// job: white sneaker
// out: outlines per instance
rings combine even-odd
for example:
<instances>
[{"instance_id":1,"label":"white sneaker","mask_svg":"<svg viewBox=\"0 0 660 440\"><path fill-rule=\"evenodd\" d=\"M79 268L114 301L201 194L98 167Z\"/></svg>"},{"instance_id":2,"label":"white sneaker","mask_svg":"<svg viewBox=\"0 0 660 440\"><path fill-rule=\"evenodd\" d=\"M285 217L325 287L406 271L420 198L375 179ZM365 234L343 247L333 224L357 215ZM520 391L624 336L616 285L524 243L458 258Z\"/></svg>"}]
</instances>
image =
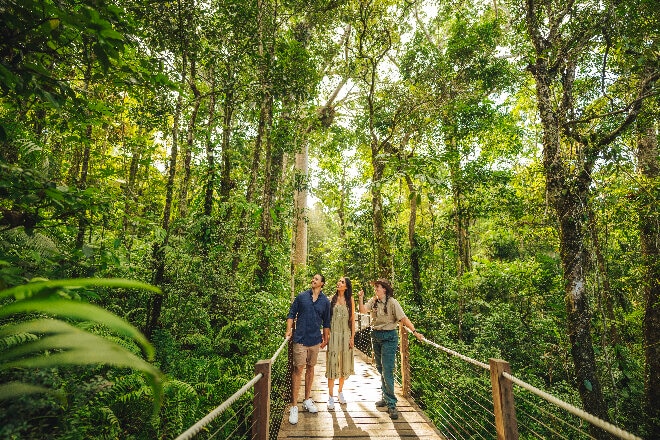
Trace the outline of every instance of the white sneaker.
<instances>
[{"instance_id":1,"label":"white sneaker","mask_svg":"<svg viewBox=\"0 0 660 440\"><path fill-rule=\"evenodd\" d=\"M298 407L296 406L292 406L290 409L289 422L294 425L298 423Z\"/></svg>"},{"instance_id":2,"label":"white sneaker","mask_svg":"<svg viewBox=\"0 0 660 440\"><path fill-rule=\"evenodd\" d=\"M346 404L346 401L344 397L343 392L339 392L338 397L338 402L341 404Z\"/></svg>"},{"instance_id":3,"label":"white sneaker","mask_svg":"<svg viewBox=\"0 0 660 440\"><path fill-rule=\"evenodd\" d=\"M332 396L330 396L328 400L327 409L329 410L333 410L335 409L335 405L334 400Z\"/></svg>"},{"instance_id":4,"label":"white sneaker","mask_svg":"<svg viewBox=\"0 0 660 440\"><path fill-rule=\"evenodd\" d=\"M307 398L309 399L304 400L302 404L304 409L311 413L316 413L319 411L318 410L311 398Z\"/></svg>"}]
</instances>

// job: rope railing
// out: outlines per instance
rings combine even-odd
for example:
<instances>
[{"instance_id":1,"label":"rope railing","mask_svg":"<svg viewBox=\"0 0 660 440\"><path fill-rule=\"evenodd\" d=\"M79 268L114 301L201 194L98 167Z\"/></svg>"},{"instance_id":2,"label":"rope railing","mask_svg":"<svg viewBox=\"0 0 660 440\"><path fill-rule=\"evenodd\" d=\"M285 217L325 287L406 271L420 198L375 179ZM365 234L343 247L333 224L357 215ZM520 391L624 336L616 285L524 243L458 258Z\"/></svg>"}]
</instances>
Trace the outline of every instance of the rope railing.
<instances>
[{"instance_id":1,"label":"rope railing","mask_svg":"<svg viewBox=\"0 0 660 440\"><path fill-rule=\"evenodd\" d=\"M202 429L222 413L251 388L264 376L261 373L256 375L247 383L245 385L207 415L201 419L187 430L176 438L176 440L189 440L199 433Z\"/></svg>"},{"instance_id":2,"label":"rope railing","mask_svg":"<svg viewBox=\"0 0 660 440\"><path fill-rule=\"evenodd\" d=\"M490 366L487 364L478 361L455 351L443 346L429 340L423 336L422 341L449 354L459 358L465 361L474 365L482 368L486 370L490 370ZM410 333L413 333L409 328L403 327Z\"/></svg>"},{"instance_id":3,"label":"rope railing","mask_svg":"<svg viewBox=\"0 0 660 440\"><path fill-rule=\"evenodd\" d=\"M290 338L285 338L284 340L274 354L270 359L271 363L274 363L277 358L281 352L287 344Z\"/></svg>"},{"instance_id":4,"label":"rope railing","mask_svg":"<svg viewBox=\"0 0 660 440\"><path fill-rule=\"evenodd\" d=\"M423 337L422 342L434 347L466 362L489 371L491 371L491 382L497 380L495 376L499 376L539 397L561 409L566 411L582 420L619 438L626 440L642 440L641 438L622 429L589 413L543 391L517 378L507 371L492 371L493 361L497 364L499 369L503 364L508 369L508 363L499 360L491 359L491 365L475 360L456 351L440 345ZM592 438L589 434L572 425L569 425L571 429L577 430L587 438ZM465 404L459 396L449 391L449 393L454 394L455 401ZM493 402L497 408L498 402L495 401L495 384L493 383ZM511 396L510 405L513 406L513 396L511 390ZM517 438L517 427L515 427L515 434L512 438ZM514 418L515 420L515 408L511 408ZM505 391L506 383L500 391ZM498 416L496 409L495 417L497 420ZM408 333L412 333L408 328ZM555 431L555 435L559 434Z\"/></svg>"},{"instance_id":5,"label":"rope railing","mask_svg":"<svg viewBox=\"0 0 660 440\"><path fill-rule=\"evenodd\" d=\"M218 417L234 403L244 395L260 381L264 377L264 373L257 373L253 378L237 391L204 417L198 421L184 432L178 436L175 440L189 440L194 437L206 427L210 423ZM268 361L268 367L273 364L281 352L287 344L290 338L285 338L274 354Z\"/></svg>"},{"instance_id":6,"label":"rope railing","mask_svg":"<svg viewBox=\"0 0 660 440\"><path fill-rule=\"evenodd\" d=\"M493 358L488 365L422 337L422 342L448 354L449 358L438 358L413 375L432 404L427 407L427 412L442 429L446 437L455 439L490 438L495 427L499 439L519 439L516 411L513 396L513 384L575 417L572 423L561 416L542 408L535 403L521 395L519 405L521 415L532 421L530 426L521 425L533 437L542 439L545 430L554 438L594 438L583 428L584 421L623 440L641 440L643 439L541 390L513 376L508 362ZM251 427L253 440L264 440L269 438L271 390L271 368L289 341L286 337L270 359L259 361L255 366L255 376L238 391L179 436L175 440L190 440L234 403L254 387L253 408L249 416L252 420ZM404 397L410 395L411 366L407 332L402 330L400 360L401 368L401 381ZM356 313L356 330L363 333L364 350L370 349L370 322L363 323L364 315ZM433 378L434 370L456 375L445 386L439 374ZM466 377L467 371L489 371L490 381L481 373L472 378ZM489 387L493 398L487 396ZM427 388L437 390L429 394ZM442 394L441 399L436 399L436 394ZM278 382L283 381L278 374ZM488 407L494 405L494 410Z\"/></svg>"},{"instance_id":7,"label":"rope railing","mask_svg":"<svg viewBox=\"0 0 660 440\"><path fill-rule=\"evenodd\" d=\"M607 432L625 440L642 440L641 438L630 433L583 410L578 408L555 397L523 381L508 373L505 372L501 374L510 381L532 393L578 417Z\"/></svg>"}]
</instances>

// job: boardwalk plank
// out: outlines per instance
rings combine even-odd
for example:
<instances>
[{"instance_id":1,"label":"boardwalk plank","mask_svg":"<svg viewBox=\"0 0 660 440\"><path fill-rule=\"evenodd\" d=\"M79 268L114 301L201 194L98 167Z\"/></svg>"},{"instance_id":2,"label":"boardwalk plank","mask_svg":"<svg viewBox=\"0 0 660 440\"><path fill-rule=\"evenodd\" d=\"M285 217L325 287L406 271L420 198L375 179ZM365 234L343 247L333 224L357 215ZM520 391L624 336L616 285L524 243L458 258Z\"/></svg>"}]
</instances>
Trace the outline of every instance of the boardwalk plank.
<instances>
[{"instance_id":1,"label":"boardwalk plank","mask_svg":"<svg viewBox=\"0 0 660 440\"><path fill-rule=\"evenodd\" d=\"M326 351L321 351L315 371L315 378L312 390L312 398L319 410L315 415L302 411L302 404L298 405L300 410L298 424L292 426L288 421L288 409L285 413L280 428L278 439L312 439L316 440L335 439L403 439L436 440L444 438L423 412L414 403L402 397L401 390L397 388L399 419L391 420L385 408L377 408L374 403L381 398L380 377L375 368L364 355L356 350L355 361L355 374L346 381L343 391L348 403L341 405L336 402L334 411L328 411L327 406L328 391L325 370ZM304 380L299 395L299 402L303 400ZM335 381L335 396L337 393L337 381Z\"/></svg>"}]
</instances>

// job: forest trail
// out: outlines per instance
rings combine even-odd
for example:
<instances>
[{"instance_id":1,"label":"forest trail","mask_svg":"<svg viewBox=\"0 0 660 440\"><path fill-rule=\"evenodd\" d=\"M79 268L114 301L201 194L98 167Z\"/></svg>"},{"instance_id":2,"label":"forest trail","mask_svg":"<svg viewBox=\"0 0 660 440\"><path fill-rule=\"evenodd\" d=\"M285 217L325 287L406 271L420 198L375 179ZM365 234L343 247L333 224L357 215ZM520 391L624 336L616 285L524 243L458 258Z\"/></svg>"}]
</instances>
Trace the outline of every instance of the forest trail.
<instances>
[{"instance_id":1,"label":"forest trail","mask_svg":"<svg viewBox=\"0 0 660 440\"><path fill-rule=\"evenodd\" d=\"M277 439L313 439L317 440L330 439L417 439L422 440L445 439L429 419L417 405L402 396L399 385L396 390L398 401L399 419L391 420L385 408L377 408L374 403L381 398L380 383L380 376L369 358L356 349L354 358L355 372L346 382L343 390L347 403L343 405L335 404L335 411L327 411L328 388L325 376L326 350L321 350L316 368L312 397L319 411L316 415L300 410L298 425L291 425L288 421L288 410L285 411ZM298 407L302 407L304 376L300 391ZM335 398L337 394L337 380L335 386Z\"/></svg>"}]
</instances>

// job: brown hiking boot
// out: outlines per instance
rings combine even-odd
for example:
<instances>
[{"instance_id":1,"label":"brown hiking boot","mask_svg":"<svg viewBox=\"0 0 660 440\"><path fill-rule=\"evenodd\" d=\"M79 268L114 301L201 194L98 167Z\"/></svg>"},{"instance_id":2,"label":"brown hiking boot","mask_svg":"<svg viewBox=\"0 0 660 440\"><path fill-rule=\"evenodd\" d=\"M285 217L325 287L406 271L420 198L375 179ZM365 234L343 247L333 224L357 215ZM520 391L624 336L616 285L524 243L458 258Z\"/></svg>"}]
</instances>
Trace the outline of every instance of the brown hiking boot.
<instances>
[{"instance_id":1,"label":"brown hiking boot","mask_svg":"<svg viewBox=\"0 0 660 440\"><path fill-rule=\"evenodd\" d=\"M388 413L391 419L396 420L394 419L398 419L399 415L399 414L398 410L394 407L390 407L389 409L388 407Z\"/></svg>"}]
</instances>

